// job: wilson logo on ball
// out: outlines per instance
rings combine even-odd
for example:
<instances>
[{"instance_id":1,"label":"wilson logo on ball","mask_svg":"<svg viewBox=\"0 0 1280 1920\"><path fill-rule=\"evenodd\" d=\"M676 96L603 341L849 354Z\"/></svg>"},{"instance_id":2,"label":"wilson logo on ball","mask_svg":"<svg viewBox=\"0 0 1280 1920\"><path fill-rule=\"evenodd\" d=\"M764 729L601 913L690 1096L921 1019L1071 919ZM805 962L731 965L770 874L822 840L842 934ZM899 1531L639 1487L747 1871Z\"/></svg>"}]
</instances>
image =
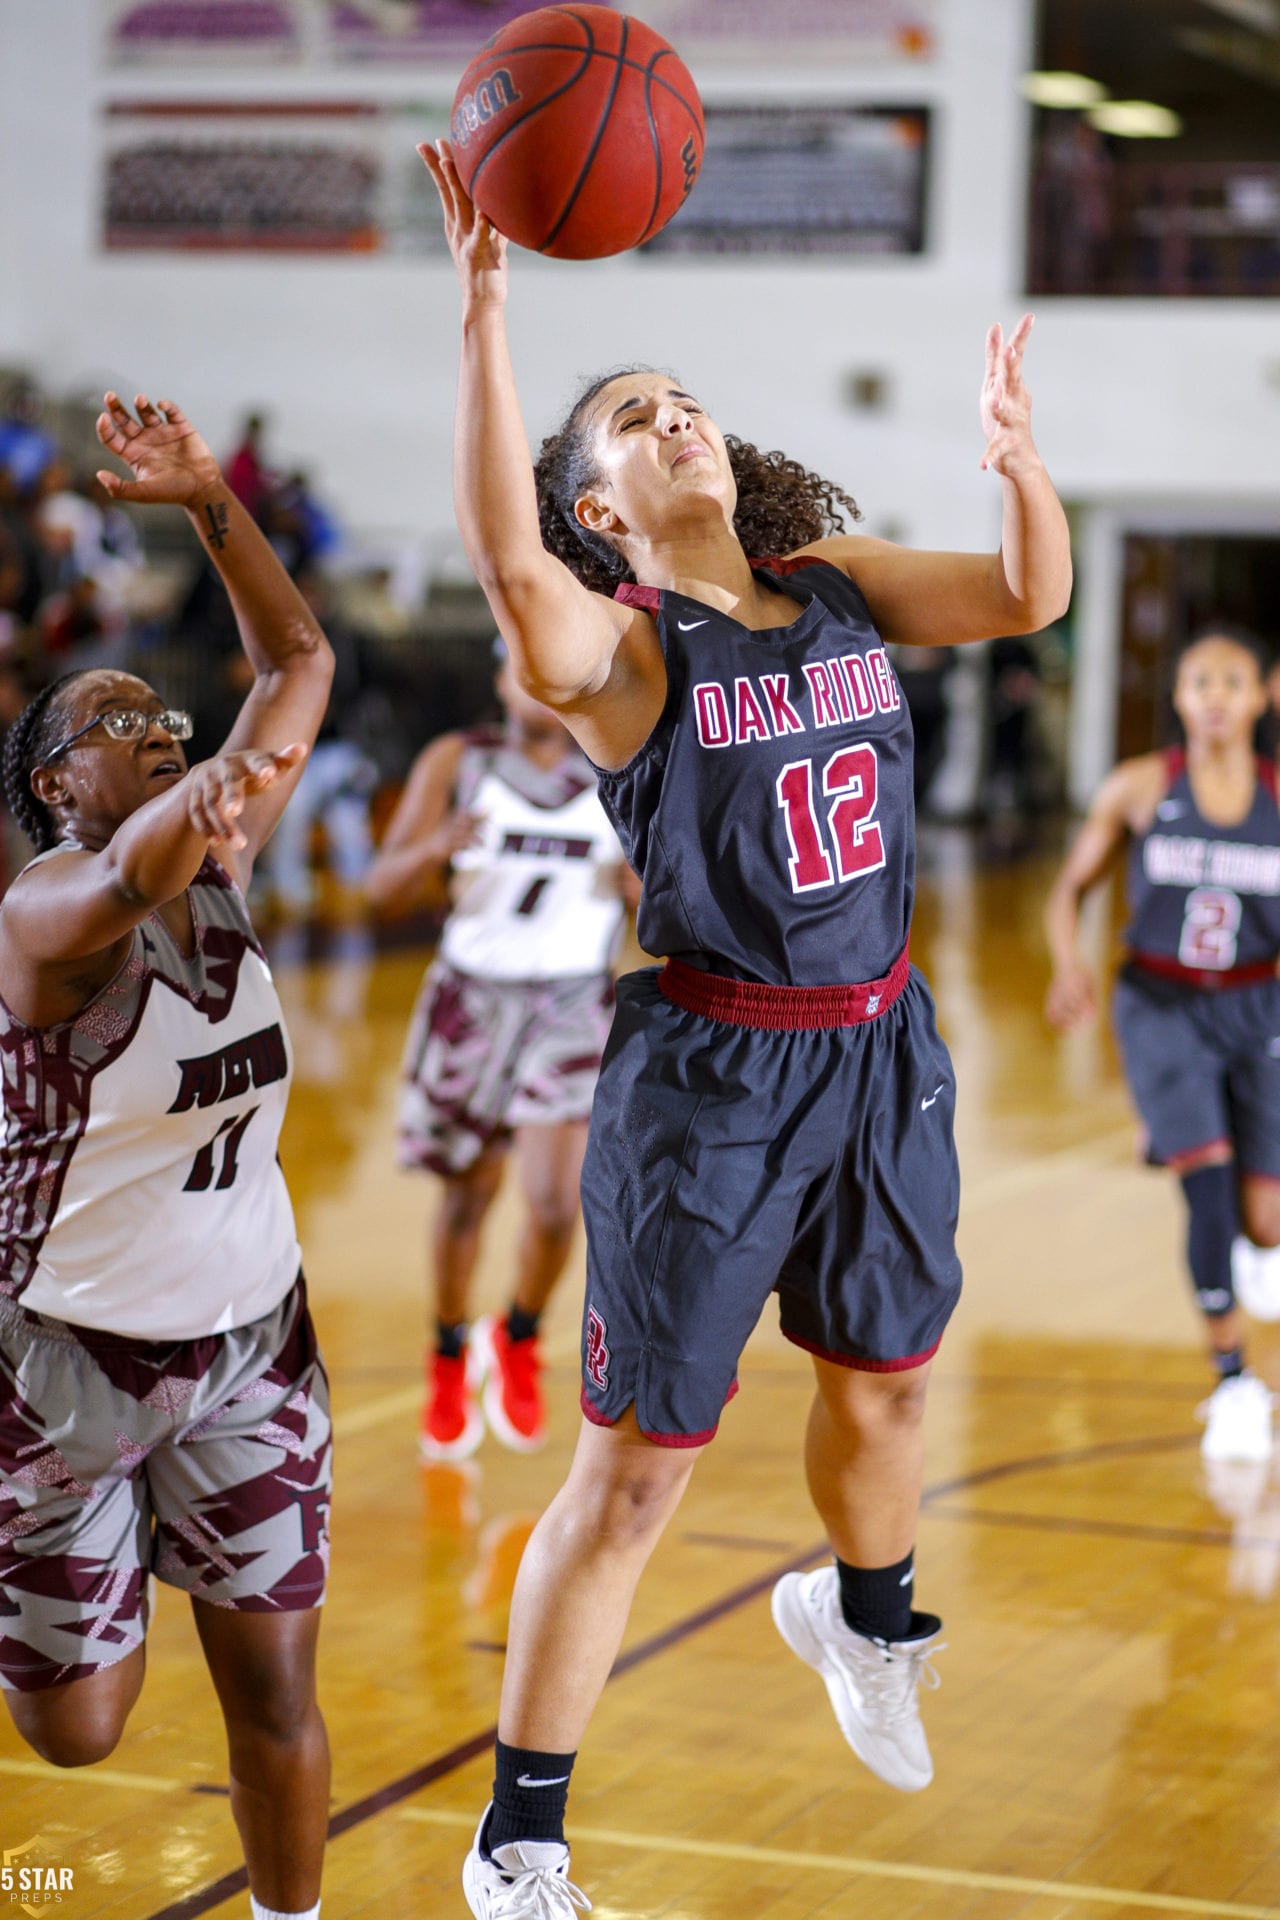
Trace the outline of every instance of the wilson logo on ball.
<instances>
[{"instance_id":1,"label":"wilson logo on ball","mask_svg":"<svg viewBox=\"0 0 1280 1920\"><path fill-rule=\"evenodd\" d=\"M599 258L638 246L658 232L680 210L697 178L703 155L704 123L697 87L672 46L644 22L607 6L569 3L524 13L494 34L466 68L453 101L452 132L459 178L478 209L507 238L536 251L562 258Z\"/></svg>"},{"instance_id":2,"label":"wilson logo on ball","mask_svg":"<svg viewBox=\"0 0 1280 1920\"><path fill-rule=\"evenodd\" d=\"M455 102L450 124L450 138L455 147L465 147L473 134L522 98L507 70L501 69L479 84L474 91L461 95Z\"/></svg>"}]
</instances>

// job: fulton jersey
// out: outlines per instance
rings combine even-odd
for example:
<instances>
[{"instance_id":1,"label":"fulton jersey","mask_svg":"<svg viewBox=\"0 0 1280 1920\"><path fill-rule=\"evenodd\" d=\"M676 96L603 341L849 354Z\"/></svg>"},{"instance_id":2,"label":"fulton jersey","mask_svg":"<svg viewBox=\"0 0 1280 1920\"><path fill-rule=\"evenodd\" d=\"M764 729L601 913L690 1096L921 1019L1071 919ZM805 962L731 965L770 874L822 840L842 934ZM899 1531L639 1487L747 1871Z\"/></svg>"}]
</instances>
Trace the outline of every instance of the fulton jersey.
<instances>
[{"instance_id":1,"label":"fulton jersey","mask_svg":"<svg viewBox=\"0 0 1280 1920\"><path fill-rule=\"evenodd\" d=\"M1166 964L1161 970L1215 975L1272 964L1280 953L1280 820L1274 768L1260 758L1252 803L1244 820L1226 827L1206 820L1197 809L1183 752L1174 749L1166 757L1167 787L1147 831L1135 837L1129 852L1128 885L1130 916L1125 941L1139 964L1145 956Z\"/></svg>"},{"instance_id":2,"label":"fulton jersey","mask_svg":"<svg viewBox=\"0 0 1280 1920\"><path fill-rule=\"evenodd\" d=\"M600 794L643 885L638 931L644 949L748 980L802 986L874 981L887 974L907 941L914 891L914 830L911 723L896 677L859 588L828 562L804 558L752 563L775 587L798 601L797 618L786 627L753 632L728 615L672 591L625 585L617 597L653 613L669 677L665 709L648 741L625 769L600 774Z\"/></svg>"},{"instance_id":3,"label":"fulton jersey","mask_svg":"<svg viewBox=\"0 0 1280 1920\"><path fill-rule=\"evenodd\" d=\"M539 768L508 743L499 729L484 729L466 736L455 789L455 805L479 816L479 842L453 855L454 900L440 945L441 958L462 973L489 980L535 981L606 972L613 956L624 912L616 874L623 861L622 849L596 794L594 770L577 749L568 745L563 759L551 770Z\"/></svg>"},{"instance_id":4,"label":"fulton jersey","mask_svg":"<svg viewBox=\"0 0 1280 1920\"><path fill-rule=\"evenodd\" d=\"M217 863L208 858L189 889L195 953L187 959L158 915L134 928L127 958L113 980L71 1021L39 1030L22 1024L0 1002L0 1071L3 1077L3 1117L0 1141L0 1294L62 1322L155 1342L189 1340L247 1324L270 1312L297 1279L299 1254L292 1209L276 1153L292 1068L280 1003L240 891Z\"/></svg>"}]
</instances>

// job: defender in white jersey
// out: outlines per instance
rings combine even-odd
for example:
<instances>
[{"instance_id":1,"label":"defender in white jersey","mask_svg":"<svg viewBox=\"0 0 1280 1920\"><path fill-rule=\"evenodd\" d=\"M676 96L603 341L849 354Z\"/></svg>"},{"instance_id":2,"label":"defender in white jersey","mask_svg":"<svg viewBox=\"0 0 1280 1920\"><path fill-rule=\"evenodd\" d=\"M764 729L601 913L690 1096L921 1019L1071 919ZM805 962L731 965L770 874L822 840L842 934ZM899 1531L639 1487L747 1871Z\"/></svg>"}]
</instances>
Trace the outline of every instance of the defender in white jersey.
<instances>
[{"instance_id":1,"label":"defender in white jersey","mask_svg":"<svg viewBox=\"0 0 1280 1920\"><path fill-rule=\"evenodd\" d=\"M193 725L135 676L102 669L72 674L42 691L5 738L4 785L11 808L39 850L0 903L0 1676L16 1727L45 1760L72 1767L104 1758L115 1747L141 1685L152 1577L187 1592L228 1729L232 1806L244 1847L255 1914L316 1917L328 1810L329 1754L315 1695L315 1646L327 1565L331 1438L326 1384L305 1299L292 1209L276 1154L292 1063L280 1005L244 902L253 861L285 806L326 707L333 657L306 604L180 411L138 396L137 419L110 393L98 434L134 477L99 476L116 498L183 505L229 590L255 681L221 755L188 770L182 749Z\"/></svg>"},{"instance_id":2,"label":"defender in white jersey","mask_svg":"<svg viewBox=\"0 0 1280 1920\"><path fill-rule=\"evenodd\" d=\"M524 1451L546 1438L537 1336L539 1317L566 1261L576 1221L586 1125L612 1009L611 965L621 926L629 869L598 799L593 771L554 714L524 694L504 664L497 678L505 725L445 736L422 752L367 883L374 903L395 910L423 900L450 906L438 954L420 990L406 1051L399 1129L401 1164L438 1173L446 1184L434 1228L435 1343L428 1353L420 1445L429 1459L458 1459L473 1453L484 1434L480 1403L497 1438ZM510 1310L468 1329L467 1313L482 1224L501 1181L506 1147L515 1138L529 1216Z\"/></svg>"}]
</instances>

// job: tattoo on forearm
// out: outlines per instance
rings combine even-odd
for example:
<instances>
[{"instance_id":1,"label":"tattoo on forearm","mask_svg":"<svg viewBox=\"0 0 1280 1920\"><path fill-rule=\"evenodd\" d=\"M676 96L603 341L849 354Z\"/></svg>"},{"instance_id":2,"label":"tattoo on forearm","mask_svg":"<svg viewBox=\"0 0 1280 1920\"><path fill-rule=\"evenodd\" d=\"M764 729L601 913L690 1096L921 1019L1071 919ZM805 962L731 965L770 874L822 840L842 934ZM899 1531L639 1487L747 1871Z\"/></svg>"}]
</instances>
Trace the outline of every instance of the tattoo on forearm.
<instances>
[{"instance_id":1,"label":"tattoo on forearm","mask_svg":"<svg viewBox=\"0 0 1280 1920\"><path fill-rule=\"evenodd\" d=\"M227 504L224 500L213 503L207 503L204 509L208 527L207 537L210 545L217 551L221 551L225 544L228 534L229 517Z\"/></svg>"}]
</instances>

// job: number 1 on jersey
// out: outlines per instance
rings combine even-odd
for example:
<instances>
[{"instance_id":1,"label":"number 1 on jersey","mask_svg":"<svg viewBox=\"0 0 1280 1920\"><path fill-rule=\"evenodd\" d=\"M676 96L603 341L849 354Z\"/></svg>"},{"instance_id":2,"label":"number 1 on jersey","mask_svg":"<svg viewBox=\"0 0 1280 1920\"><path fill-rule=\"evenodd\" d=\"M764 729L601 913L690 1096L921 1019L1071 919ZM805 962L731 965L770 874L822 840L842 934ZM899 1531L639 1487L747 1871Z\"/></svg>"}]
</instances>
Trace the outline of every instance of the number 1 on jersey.
<instances>
[{"instance_id":1,"label":"number 1 on jersey","mask_svg":"<svg viewBox=\"0 0 1280 1920\"><path fill-rule=\"evenodd\" d=\"M814 770L811 760L790 762L780 773L776 785L778 804L783 809L791 852L788 866L792 890L798 893L844 883L884 868L885 852L880 825L873 820L878 800L878 763L874 747L864 741L838 751L826 762L822 774L822 791L832 802L826 813L837 859L834 871L824 840L814 801Z\"/></svg>"}]
</instances>

